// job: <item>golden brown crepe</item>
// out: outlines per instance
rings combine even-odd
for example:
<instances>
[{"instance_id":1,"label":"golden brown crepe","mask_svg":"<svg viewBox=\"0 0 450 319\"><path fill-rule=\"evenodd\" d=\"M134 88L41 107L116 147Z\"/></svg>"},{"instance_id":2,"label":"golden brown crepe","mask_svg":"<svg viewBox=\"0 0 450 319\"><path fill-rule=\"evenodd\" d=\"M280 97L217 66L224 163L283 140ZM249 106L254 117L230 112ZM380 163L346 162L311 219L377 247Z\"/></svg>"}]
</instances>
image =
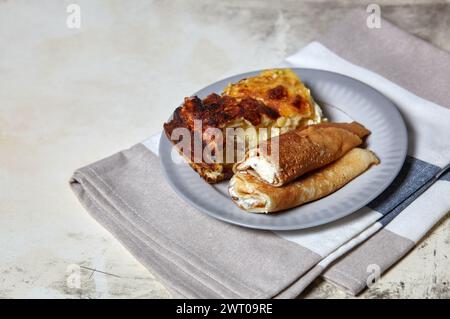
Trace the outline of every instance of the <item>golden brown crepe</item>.
<instances>
[{"instance_id":1,"label":"golden brown crepe","mask_svg":"<svg viewBox=\"0 0 450 319\"><path fill-rule=\"evenodd\" d=\"M358 123L355 122L351 123L327 123L312 125L302 129L297 129L286 133L266 141L262 142L258 148L248 151L243 162L237 164L234 168L234 172L246 172L258 177L267 183L276 186L283 186L306 173L324 166L338 159L352 149L363 143L362 139L371 133L365 127Z\"/></svg>"},{"instance_id":2,"label":"golden brown crepe","mask_svg":"<svg viewBox=\"0 0 450 319\"><path fill-rule=\"evenodd\" d=\"M267 184L251 174L240 172L234 175L230 181L229 188L229 193L233 201L241 208L249 212L258 213L269 213L283 210L298 206L308 202L313 201L328 195L336 191L356 177L368 169L371 165L380 163L378 159L370 150L358 148L354 148L338 160L324 167L306 175L282 187L275 187Z\"/></svg>"}]
</instances>

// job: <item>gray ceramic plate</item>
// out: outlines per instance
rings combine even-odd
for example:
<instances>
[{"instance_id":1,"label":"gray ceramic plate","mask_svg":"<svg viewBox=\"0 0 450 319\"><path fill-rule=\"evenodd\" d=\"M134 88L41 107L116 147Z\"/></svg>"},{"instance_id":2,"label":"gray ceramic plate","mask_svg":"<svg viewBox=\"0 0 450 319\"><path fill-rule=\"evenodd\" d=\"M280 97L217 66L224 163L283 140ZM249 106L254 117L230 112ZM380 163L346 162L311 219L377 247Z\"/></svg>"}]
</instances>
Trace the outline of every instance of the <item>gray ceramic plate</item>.
<instances>
[{"instance_id":1,"label":"gray ceramic plate","mask_svg":"<svg viewBox=\"0 0 450 319\"><path fill-rule=\"evenodd\" d=\"M398 173L405 159L407 148L407 131L402 118L394 104L382 94L360 81L338 74L324 71L308 69L293 69L310 89L317 102L321 105L325 115L332 121L346 122L356 120L373 132L367 140L367 147L376 153L381 161L380 165L373 167L338 191L322 199L282 212L268 215L248 213L237 207L231 200L227 192L227 182L211 185L203 181L172 148L170 141L163 134L160 143L160 156L163 169L170 184L177 193L201 212L230 223L253 228L277 230L290 230L306 228L323 224L339 219L356 211L368 203L383 191L393 180ZM197 92L196 95L203 97L213 92L220 93L227 84L260 73L256 71L238 75L216 82Z\"/></svg>"}]
</instances>

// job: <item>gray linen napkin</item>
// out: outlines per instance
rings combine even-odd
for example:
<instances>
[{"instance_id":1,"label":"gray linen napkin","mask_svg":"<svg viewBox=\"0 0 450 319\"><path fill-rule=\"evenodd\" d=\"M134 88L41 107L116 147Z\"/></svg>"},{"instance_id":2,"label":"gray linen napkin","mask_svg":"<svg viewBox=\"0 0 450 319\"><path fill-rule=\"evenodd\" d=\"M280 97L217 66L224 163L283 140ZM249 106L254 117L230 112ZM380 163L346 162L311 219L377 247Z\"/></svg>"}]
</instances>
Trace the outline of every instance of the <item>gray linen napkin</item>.
<instances>
[{"instance_id":1,"label":"gray linen napkin","mask_svg":"<svg viewBox=\"0 0 450 319\"><path fill-rule=\"evenodd\" d=\"M140 143L129 149L77 170L70 182L75 193L88 212L115 236L142 263L170 289L174 296L194 298L270 298L274 297L293 298L301 292L310 281L323 271L314 266L323 258L312 251L280 237L269 231L258 231L227 224L199 213L178 197L165 181L160 168L159 159ZM365 16L359 13L350 15L342 24L336 27L320 41L338 54L354 63L373 70L419 95L437 103L450 105L450 97L446 89L448 81L450 60L447 54L383 21L381 30L370 30L363 28ZM421 81L420 86L413 78L433 78L433 82ZM412 77L411 72L418 75Z\"/></svg>"},{"instance_id":2,"label":"gray linen napkin","mask_svg":"<svg viewBox=\"0 0 450 319\"><path fill-rule=\"evenodd\" d=\"M295 244L280 238L271 232L250 230L222 222L199 213L179 198L165 181L160 167L159 158L142 145L138 145L76 171L71 182L72 187L83 205L100 223L117 237L132 253L141 262L173 291L179 296L194 298L270 298L280 293L316 263L320 260L319 256Z\"/></svg>"}]
</instances>

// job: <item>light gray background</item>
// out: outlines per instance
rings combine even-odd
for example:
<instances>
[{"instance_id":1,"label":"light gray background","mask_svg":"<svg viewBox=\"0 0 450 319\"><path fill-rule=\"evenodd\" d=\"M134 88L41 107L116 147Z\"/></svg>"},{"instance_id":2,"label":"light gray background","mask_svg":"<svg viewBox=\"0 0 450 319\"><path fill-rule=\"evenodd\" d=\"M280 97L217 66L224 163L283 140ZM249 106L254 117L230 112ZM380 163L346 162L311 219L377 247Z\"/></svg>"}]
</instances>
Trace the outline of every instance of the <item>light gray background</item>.
<instances>
[{"instance_id":1,"label":"light gray background","mask_svg":"<svg viewBox=\"0 0 450 319\"><path fill-rule=\"evenodd\" d=\"M73 297L78 298L171 297L164 287L84 211L68 187L68 180L74 169L130 146L161 130L161 124L185 96L216 80L233 74L276 65L285 57L315 38L341 17L347 10L373 1L217 1L196 0L176 1L19 1L5 0L0 2L0 248L0 297ZM431 231L430 235L376 284L361 297L450 297L450 263L448 256L450 245L450 221L448 217ZM378 2L386 19L450 52L450 1L383 0ZM319 279L302 295L306 297L347 297L344 293ZM66 6L71 3L81 4L81 29L67 29L66 24ZM81 266L81 288L70 288L66 282L71 267Z\"/></svg>"}]
</instances>

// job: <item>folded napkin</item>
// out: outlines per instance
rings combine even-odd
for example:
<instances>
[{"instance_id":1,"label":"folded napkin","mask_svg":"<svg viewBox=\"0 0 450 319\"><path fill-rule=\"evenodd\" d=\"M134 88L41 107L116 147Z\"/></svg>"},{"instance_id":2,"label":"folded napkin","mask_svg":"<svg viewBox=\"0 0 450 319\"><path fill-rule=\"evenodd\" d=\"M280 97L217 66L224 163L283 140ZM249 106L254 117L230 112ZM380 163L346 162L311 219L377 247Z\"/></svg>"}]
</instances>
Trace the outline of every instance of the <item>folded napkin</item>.
<instances>
[{"instance_id":1,"label":"folded napkin","mask_svg":"<svg viewBox=\"0 0 450 319\"><path fill-rule=\"evenodd\" d=\"M409 155L400 174L386 191L366 207L336 222L306 230L276 232L247 229L222 222L198 212L177 196L164 179L157 154L159 136L155 136L126 150L75 171L70 185L88 212L107 229L177 297L200 298L294 298L314 279L320 275L355 295L365 287L375 265L383 272L405 254L441 218L450 210L450 173L444 176L408 207L402 202L412 202L414 192L432 178L438 170L450 161L450 140L445 138L450 128L450 111L436 103L450 106L450 95L448 91L450 56L436 48L399 30L383 20L380 30L366 28L364 13L353 13L319 42L314 42L286 60L286 65L330 70L356 78L372 86L393 100L399 108L407 124L409 133Z\"/></svg>"}]
</instances>

